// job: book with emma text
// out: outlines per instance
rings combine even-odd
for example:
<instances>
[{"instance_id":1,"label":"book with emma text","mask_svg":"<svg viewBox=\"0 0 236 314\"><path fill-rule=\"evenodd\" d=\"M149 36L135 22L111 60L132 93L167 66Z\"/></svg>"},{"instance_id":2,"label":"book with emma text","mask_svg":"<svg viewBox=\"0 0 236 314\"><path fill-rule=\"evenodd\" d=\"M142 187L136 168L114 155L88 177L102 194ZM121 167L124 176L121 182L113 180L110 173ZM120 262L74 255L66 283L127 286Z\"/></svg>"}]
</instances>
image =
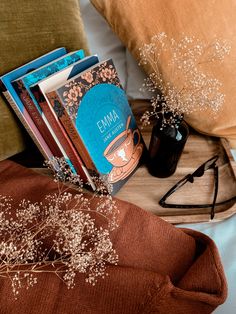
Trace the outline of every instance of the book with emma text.
<instances>
[{"instance_id":1,"label":"book with emma text","mask_svg":"<svg viewBox=\"0 0 236 314\"><path fill-rule=\"evenodd\" d=\"M79 74L46 95L50 97L50 93L57 97L58 105L60 107L61 115L65 115L70 118L76 130L81 137L100 175L113 186L113 195L117 192L135 170L139 163L144 149L144 145L134 117L128 102L127 97L120 83L113 61L109 60L101 62Z\"/></svg>"}]
</instances>

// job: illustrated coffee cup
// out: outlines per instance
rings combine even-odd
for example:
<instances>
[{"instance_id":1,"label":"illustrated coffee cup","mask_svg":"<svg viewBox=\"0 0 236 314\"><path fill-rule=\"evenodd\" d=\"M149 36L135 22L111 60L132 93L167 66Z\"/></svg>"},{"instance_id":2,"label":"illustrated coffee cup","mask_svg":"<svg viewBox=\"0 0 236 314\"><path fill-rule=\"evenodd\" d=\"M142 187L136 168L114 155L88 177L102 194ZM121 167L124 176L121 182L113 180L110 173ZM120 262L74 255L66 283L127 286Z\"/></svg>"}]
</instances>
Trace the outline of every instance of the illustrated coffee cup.
<instances>
[{"instance_id":1,"label":"illustrated coffee cup","mask_svg":"<svg viewBox=\"0 0 236 314\"><path fill-rule=\"evenodd\" d=\"M104 152L104 155L106 158L113 166L118 167L122 167L129 163L130 160L140 141L140 133L138 129L136 129L133 131L130 129L126 129L121 133L109 144ZM134 137L136 133L138 136L138 140L136 144L134 146Z\"/></svg>"}]
</instances>

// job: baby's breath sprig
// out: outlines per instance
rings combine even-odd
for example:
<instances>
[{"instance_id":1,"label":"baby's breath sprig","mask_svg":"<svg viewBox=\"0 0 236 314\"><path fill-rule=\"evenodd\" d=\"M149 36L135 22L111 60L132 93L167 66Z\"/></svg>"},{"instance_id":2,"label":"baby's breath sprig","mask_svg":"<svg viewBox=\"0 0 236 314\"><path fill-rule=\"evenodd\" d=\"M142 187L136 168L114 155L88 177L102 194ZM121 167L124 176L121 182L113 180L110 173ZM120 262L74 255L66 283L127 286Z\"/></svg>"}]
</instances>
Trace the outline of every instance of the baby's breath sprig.
<instances>
[{"instance_id":1,"label":"baby's breath sprig","mask_svg":"<svg viewBox=\"0 0 236 314\"><path fill-rule=\"evenodd\" d=\"M55 161L61 170L56 174L55 180L58 184L58 191L48 195L39 203L33 203L23 198L17 208L11 204L15 201L9 197L0 195L0 278L8 278L11 282L13 293L16 298L23 287L27 289L36 284L38 276L41 272L53 273L66 283L68 288L74 288L76 273L86 273L86 282L95 285L99 277L105 277L107 264L117 265L118 255L114 249L110 236L111 231L117 227L117 219L118 211L114 200L101 182L99 190L94 193L84 193L82 180L71 172L63 159L58 159L50 162L55 166ZM71 184L77 189L76 193L71 193ZM59 179L71 183L65 185L60 183Z\"/></svg>"},{"instance_id":2,"label":"baby's breath sprig","mask_svg":"<svg viewBox=\"0 0 236 314\"><path fill-rule=\"evenodd\" d=\"M215 39L211 44L207 44L194 37L184 36L178 41L173 38L170 38L163 32L152 37L150 43L143 45L140 49L140 65L148 65L152 70L144 82L142 88L149 91L154 95L151 100L152 109L145 112L141 119L143 127L149 124L151 119L161 119L163 128L166 125L176 126L180 117L198 111L204 111L210 109L214 118L224 103L225 95L220 91L222 84L218 79L212 77L204 72L204 66L208 63L216 64L216 61L222 62L225 56L229 54L230 50L230 46L227 41L223 40Z\"/></svg>"}]
</instances>

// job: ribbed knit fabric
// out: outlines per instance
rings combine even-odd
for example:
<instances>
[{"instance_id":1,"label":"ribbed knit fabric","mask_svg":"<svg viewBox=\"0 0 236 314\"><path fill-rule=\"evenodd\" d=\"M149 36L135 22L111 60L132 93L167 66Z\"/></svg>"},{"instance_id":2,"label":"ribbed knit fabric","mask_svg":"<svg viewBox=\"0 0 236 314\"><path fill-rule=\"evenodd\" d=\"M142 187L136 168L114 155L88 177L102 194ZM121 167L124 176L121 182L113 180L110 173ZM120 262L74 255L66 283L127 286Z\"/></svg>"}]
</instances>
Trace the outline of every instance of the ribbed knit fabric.
<instances>
[{"instance_id":1,"label":"ribbed knit fabric","mask_svg":"<svg viewBox=\"0 0 236 314\"><path fill-rule=\"evenodd\" d=\"M119 211L119 226L111 235L114 247L119 255L119 261L118 266L107 266L109 276L104 279L99 279L94 287L85 282L85 275L77 274L75 288L68 290L65 284L54 274L44 273L38 275L38 284L29 289L21 291L18 300L14 300L9 279L0 278L0 313L9 314L17 312L27 314L85 314L125 314L148 313L181 313L192 314L211 313L217 306L225 301L227 293L227 285L217 249L213 241L203 234L187 229L178 229L152 214L129 203L117 200L117 204ZM0 195L11 196L14 200L13 206L17 206L21 199L26 198L33 202L42 201L46 194L57 191L57 186L51 178L41 175L10 161L1 161L0 166Z\"/></svg>"}]
</instances>

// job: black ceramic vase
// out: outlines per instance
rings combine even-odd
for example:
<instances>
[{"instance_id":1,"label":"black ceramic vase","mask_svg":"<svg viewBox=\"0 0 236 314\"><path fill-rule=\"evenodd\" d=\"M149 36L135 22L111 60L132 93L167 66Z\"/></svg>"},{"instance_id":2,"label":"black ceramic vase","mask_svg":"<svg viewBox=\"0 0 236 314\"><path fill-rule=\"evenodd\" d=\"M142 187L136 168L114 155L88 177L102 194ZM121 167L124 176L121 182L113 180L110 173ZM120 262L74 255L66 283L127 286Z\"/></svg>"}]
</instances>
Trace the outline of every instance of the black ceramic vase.
<instances>
[{"instance_id":1,"label":"black ceramic vase","mask_svg":"<svg viewBox=\"0 0 236 314\"><path fill-rule=\"evenodd\" d=\"M157 123L153 128L149 148L149 152L148 169L151 175L162 178L168 177L172 175L175 171L180 157L185 145L186 141L188 137L189 133L188 125L182 120L177 127L168 126L168 125L162 128L161 129L160 124Z\"/></svg>"}]
</instances>

